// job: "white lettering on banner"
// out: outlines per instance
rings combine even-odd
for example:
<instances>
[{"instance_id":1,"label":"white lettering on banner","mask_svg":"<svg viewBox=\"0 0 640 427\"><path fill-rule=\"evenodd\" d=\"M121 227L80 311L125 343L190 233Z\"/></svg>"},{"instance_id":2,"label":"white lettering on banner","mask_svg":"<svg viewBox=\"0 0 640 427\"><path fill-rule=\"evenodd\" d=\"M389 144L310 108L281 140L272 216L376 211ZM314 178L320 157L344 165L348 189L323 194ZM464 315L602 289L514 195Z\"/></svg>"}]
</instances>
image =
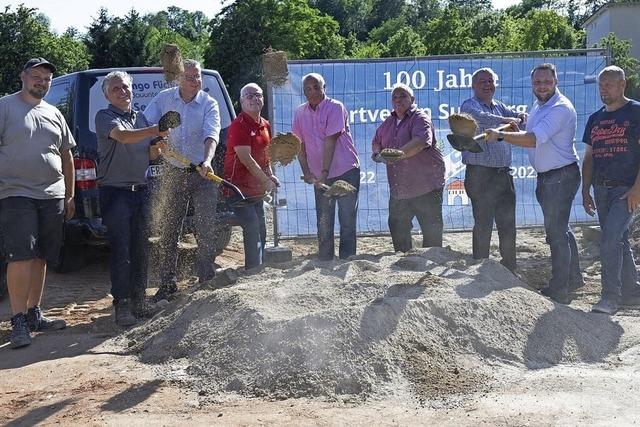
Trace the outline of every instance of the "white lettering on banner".
<instances>
[{"instance_id":1,"label":"white lettering on banner","mask_svg":"<svg viewBox=\"0 0 640 427\"><path fill-rule=\"evenodd\" d=\"M371 171L361 171L360 174L360 183L363 184L375 184L376 180L376 176L375 172Z\"/></svg>"},{"instance_id":2,"label":"white lettering on banner","mask_svg":"<svg viewBox=\"0 0 640 427\"><path fill-rule=\"evenodd\" d=\"M464 68L459 68L458 71L459 74L445 74L444 70L437 70L436 72L438 76L438 85L434 87L434 91L437 92L441 91L445 88L449 89L452 88L467 88L471 87L471 80L472 74L466 72Z\"/></svg>"},{"instance_id":3,"label":"white lettering on banner","mask_svg":"<svg viewBox=\"0 0 640 427\"><path fill-rule=\"evenodd\" d=\"M537 179L537 174L535 170L532 166L519 166L517 167L511 167L510 172L514 179Z\"/></svg>"}]
</instances>

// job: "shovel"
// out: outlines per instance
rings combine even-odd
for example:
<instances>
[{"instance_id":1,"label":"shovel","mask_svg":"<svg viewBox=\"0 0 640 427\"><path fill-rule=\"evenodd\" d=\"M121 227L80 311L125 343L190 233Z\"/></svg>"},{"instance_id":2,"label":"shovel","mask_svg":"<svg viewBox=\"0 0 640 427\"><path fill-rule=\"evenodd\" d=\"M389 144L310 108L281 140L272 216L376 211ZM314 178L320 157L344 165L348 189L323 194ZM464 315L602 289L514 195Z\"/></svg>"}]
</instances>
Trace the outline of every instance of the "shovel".
<instances>
[{"instance_id":1,"label":"shovel","mask_svg":"<svg viewBox=\"0 0 640 427\"><path fill-rule=\"evenodd\" d=\"M345 196L355 191L357 189L347 182L343 180L337 180L330 186L324 183L319 185L319 186L324 193L324 196L329 197L334 197L336 198ZM299 177L304 181L304 176Z\"/></svg>"},{"instance_id":2,"label":"shovel","mask_svg":"<svg viewBox=\"0 0 640 427\"><path fill-rule=\"evenodd\" d=\"M447 135L447 139L454 149L462 152L467 151L474 153L479 153L484 151L478 142L488 137L486 132L472 137L465 135L452 133ZM495 129L497 131L501 131L508 128L512 125L509 123L502 125Z\"/></svg>"},{"instance_id":3,"label":"shovel","mask_svg":"<svg viewBox=\"0 0 640 427\"><path fill-rule=\"evenodd\" d=\"M210 180L220 185L222 185L232 191L236 197L229 204L234 207L241 207L263 201L268 194L261 195L259 196L245 197L239 188L230 182L218 176L211 172L207 172L206 179ZM200 172L202 170L201 166L194 164L187 158L173 150L164 151L164 155L171 157L183 164Z\"/></svg>"}]
</instances>

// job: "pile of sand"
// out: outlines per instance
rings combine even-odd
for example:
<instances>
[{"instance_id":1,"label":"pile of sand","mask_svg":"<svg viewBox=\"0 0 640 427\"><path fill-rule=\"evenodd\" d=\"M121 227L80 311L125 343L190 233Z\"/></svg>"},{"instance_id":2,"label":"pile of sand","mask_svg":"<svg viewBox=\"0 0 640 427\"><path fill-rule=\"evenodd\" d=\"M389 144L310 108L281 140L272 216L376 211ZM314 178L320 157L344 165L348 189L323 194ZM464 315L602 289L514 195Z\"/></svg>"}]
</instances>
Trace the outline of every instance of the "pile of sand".
<instances>
[{"instance_id":1,"label":"pile of sand","mask_svg":"<svg viewBox=\"0 0 640 427\"><path fill-rule=\"evenodd\" d=\"M406 254L359 255L350 260L325 263L309 260L268 269L261 273L243 277L233 286L217 290L199 290L147 323L133 330L124 338L145 362L162 364L168 378L179 378L204 393L236 392L244 395L277 398L316 396L332 399L342 396L364 397L406 394L420 398L477 391L489 385L497 369L506 366L524 366L535 369L562 363L585 363L600 362L619 349L623 328L606 316L579 311L567 306L555 304L538 294L495 261L476 262L448 248L415 249Z\"/></svg>"}]
</instances>

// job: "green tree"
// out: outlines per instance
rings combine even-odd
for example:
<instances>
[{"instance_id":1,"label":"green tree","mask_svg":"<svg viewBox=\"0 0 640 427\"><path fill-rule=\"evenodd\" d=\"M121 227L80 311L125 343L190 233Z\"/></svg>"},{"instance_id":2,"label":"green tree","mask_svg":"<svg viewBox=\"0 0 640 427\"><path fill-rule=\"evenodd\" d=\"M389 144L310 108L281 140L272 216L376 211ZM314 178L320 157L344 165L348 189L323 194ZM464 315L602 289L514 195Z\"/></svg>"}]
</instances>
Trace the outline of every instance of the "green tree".
<instances>
[{"instance_id":1,"label":"green tree","mask_svg":"<svg viewBox=\"0 0 640 427\"><path fill-rule=\"evenodd\" d=\"M422 36L429 55L439 55L469 53L474 51L476 44L474 40L472 28L469 20L461 17L459 8L452 6L447 6L444 10L442 16L434 19L421 26L420 32Z\"/></svg>"},{"instance_id":2,"label":"green tree","mask_svg":"<svg viewBox=\"0 0 640 427\"><path fill-rule=\"evenodd\" d=\"M37 9L20 6L13 12L9 6L0 15L0 94L10 93L19 90L21 86L19 75L23 65L29 58L41 56L47 58L58 67L57 75L87 68L89 57L81 41L74 37L67 34L60 37L56 36L48 27L48 19L42 15L37 13Z\"/></svg>"},{"instance_id":3,"label":"green tree","mask_svg":"<svg viewBox=\"0 0 640 427\"><path fill-rule=\"evenodd\" d=\"M344 37L348 37L350 34L354 34L358 40L364 40L369 29L369 19L373 11L373 0L312 0L311 5L323 13L334 18L338 22L340 34Z\"/></svg>"},{"instance_id":4,"label":"green tree","mask_svg":"<svg viewBox=\"0 0 640 427\"><path fill-rule=\"evenodd\" d=\"M147 59L150 55L147 51L147 37L149 33L149 27L144 22L138 13L133 8L124 18L116 36L116 48L112 55L114 64L112 66L124 67L139 66L143 66L147 65Z\"/></svg>"},{"instance_id":5,"label":"green tree","mask_svg":"<svg viewBox=\"0 0 640 427\"><path fill-rule=\"evenodd\" d=\"M407 26L398 30L388 41L383 56L390 57L424 56L427 53L427 49L422 40L419 34L415 32L412 28Z\"/></svg>"},{"instance_id":6,"label":"green tree","mask_svg":"<svg viewBox=\"0 0 640 427\"><path fill-rule=\"evenodd\" d=\"M101 8L98 13L98 17L93 20L84 38L84 42L91 57L91 67L96 68L107 68L119 65L115 63L115 55L120 29L121 19L109 16L107 9Z\"/></svg>"},{"instance_id":7,"label":"green tree","mask_svg":"<svg viewBox=\"0 0 640 427\"><path fill-rule=\"evenodd\" d=\"M600 42L592 47L605 47L610 49L613 64L618 66L624 69L627 78L626 95L631 98L638 100L640 99L640 60L630 55L631 47L630 41L618 39L612 32L609 35L601 39Z\"/></svg>"},{"instance_id":8,"label":"green tree","mask_svg":"<svg viewBox=\"0 0 640 427\"><path fill-rule=\"evenodd\" d=\"M339 58L344 56L344 40L339 34L338 24L333 18L323 15L317 9L311 8L306 0L238 0L224 8L212 22L210 43L205 55L205 62L207 67L220 70L233 96L241 86L250 81L261 81L261 55L269 48L285 51L290 59L323 58Z\"/></svg>"},{"instance_id":9,"label":"green tree","mask_svg":"<svg viewBox=\"0 0 640 427\"><path fill-rule=\"evenodd\" d=\"M571 49L575 47L580 39L580 34L571 25L566 18L551 10L533 10L528 13L522 23L522 50Z\"/></svg>"}]
</instances>

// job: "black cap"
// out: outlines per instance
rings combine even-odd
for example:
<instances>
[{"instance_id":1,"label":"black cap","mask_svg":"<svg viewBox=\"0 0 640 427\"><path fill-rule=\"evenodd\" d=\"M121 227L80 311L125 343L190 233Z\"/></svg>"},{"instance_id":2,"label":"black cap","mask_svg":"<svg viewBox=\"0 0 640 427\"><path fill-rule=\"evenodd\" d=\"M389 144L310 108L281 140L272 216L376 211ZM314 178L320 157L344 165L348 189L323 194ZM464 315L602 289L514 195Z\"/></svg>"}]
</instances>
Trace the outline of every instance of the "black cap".
<instances>
[{"instance_id":1,"label":"black cap","mask_svg":"<svg viewBox=\"0 0 640 427\"><path fill-rule=\"evenodd\" d=\"M48 68L53 73L57 72L56 71L56 67L44 58L40 57L36 58L33 58L26 62L23 68L23 71L26 71L28 69L40 66L44 66Z\"/></svg>"}]
</instances>

